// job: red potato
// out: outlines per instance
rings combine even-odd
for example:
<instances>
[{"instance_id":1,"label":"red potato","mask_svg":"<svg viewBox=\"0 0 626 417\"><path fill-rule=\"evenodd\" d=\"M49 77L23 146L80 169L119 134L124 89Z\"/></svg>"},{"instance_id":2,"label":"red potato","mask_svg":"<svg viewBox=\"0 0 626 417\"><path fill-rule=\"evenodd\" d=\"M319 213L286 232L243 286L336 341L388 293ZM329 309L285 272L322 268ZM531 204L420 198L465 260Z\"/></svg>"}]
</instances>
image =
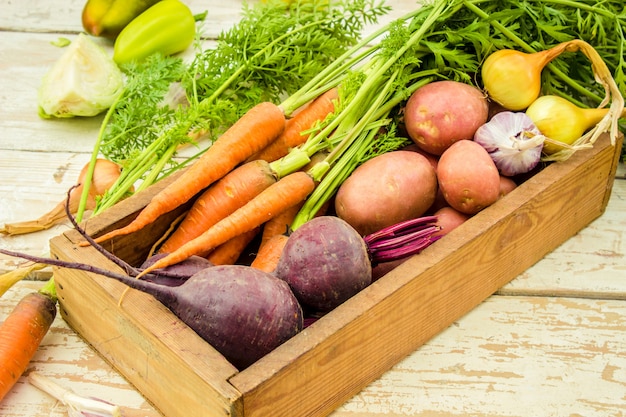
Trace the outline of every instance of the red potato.
<instances>
[{"instance_id":1,"label":"red potato","mask_svg":"<svg viewBox=\"0 0 626 417\"><path fill-rule=\"evenodd\" d=\"M517 185L515 181L508 177L500 175L500 197L502 197L506 195L511 192L511 191L517 187Z\"/></svg>"},{"instance_id":2,"label":"red potato","mask_svg":"<svg viewBox=\"0 0 626 417\"><path fill-rule=\"evenodd\" d=\"M411 144L406 146L401 150L416 152L424 156L428 160L431 165L436 170L438 162L439 157L438 155L434 155L430 153L425 151L417 146L417 144L413 143Z\"/></svg>"},{"instance_id":3,"label":"red potato","mask_svg":"<svg viewBox=\"0 0 626 417\"><path fill-rule=\"evenodd\" d=\"M435 236L442 236L447 234L454 229L459 226L471 217L470 215L461 212L451 207L443 207L435 212L434 215L437 216L437 224L441 229L437 232L435 232Z\"/></svg>"},{"instance_id":4,"label":"red potato","mask_svg":"<svg viewBox=\"0 0 626 417\"><path fill-rule=\"evenodd\" d=\"M438 190L434 201L430 208L427 211L428 213L433 214L440 209L445 207L449 207L449 203L446 200L441 189L441 187L438 187Z\"/></svg>"},{"instance_id":5,"label":"red potato","mask_svg":"<svg viewBox=\"0 0 626 417\"><path fill-rule=\"evenodd\" d=\"M488 120L489 106L487 98L479 89L464 83L446 80L430 83L416 90L409 99L405 107L404 121L407 132L413 141L423 150L435 155L441 155L450 146L457 141L472 139L477 129Z\"/></svg>"},{"instance_id":6,"label":"red potato","mask_svg":"<svg viewBox=\"0 0 626 417\"><path fill-rule=\"evenodd\" d=\"M434 202L437 191L436 171L426 157L416 152L406 151L393 151L374 157L357 168L340 187L335 197L335 209L337 216L346 221L363 236L400 222L422 216Z\"/></svg>"},{"instance_id":7,"label":"red potato","mask_svg":"<svg viewBox=\"0 0 626 417\"><path fill-rule=\"evenodd\" d=\"M446 200L450 206L463 213L472 215L492 204L500 197L500 175L497 168L487 151L479 144L470 140L462 140L455 143L443 153L439 161L437 172L440 187Z\"/></svg>"},{"instance_id":8,"label":"red potato","mask_svg":"<svg viewBox=\"0 0 626 417\"><path fill-rule=\"evenodd\" d=\"M376 281L403 263L411 257L407 257L405 258L399 259L391 261L378 264L372 268L372 282Z\"/></svg>"}]
</instances>

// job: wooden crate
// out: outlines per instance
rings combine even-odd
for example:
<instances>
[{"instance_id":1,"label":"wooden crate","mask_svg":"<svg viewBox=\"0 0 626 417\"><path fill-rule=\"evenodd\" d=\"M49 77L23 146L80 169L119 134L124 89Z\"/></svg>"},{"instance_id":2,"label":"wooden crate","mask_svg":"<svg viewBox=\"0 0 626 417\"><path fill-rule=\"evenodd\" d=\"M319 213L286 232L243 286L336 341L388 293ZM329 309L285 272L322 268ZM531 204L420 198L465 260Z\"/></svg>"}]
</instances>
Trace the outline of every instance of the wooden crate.
<instances>
[{"instance_id":1,"label":"wooden crate","mask_svg":"<svg viewBox=\"0 0 626 417\"><path fill-rule=\"evenodd\" d=\"M412 258L248 368L240 372L153 298L97 275L69 269L59 269L55 272L62 317L132 383L167 417L212 416L322 416L328 414L407 355L469 311L603 213L610 195L621 147L612 146L604 136L592 149L579 152L566 162L552 164L525 182L505 198L481 212L419 255ZM113 240L108 248L129 262L138 263L154 243L149 236L159 236L180 213L174 212L162 217L152 229ZM133 197L88 222L88 232L98 234L128 223L165 182ZM88 263L113 270L118 269L91 247L79 247L80 236L71 231L51 240L51 253L61 259Z\"/></svg>"}]
</instances>

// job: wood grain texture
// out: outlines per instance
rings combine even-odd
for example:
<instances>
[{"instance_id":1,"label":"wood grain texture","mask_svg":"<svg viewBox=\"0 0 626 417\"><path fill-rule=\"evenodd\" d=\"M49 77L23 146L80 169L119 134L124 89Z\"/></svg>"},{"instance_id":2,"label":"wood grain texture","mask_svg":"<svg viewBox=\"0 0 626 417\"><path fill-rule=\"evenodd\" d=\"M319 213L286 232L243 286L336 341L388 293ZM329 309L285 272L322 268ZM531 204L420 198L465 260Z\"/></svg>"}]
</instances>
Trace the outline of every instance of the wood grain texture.
<instances>
[{"instance_id":1,"label":"wood grain texture","mask_svg":"<svg viewBox=\"0 0 626 417\"><path fill-rule=\"evenodd\" d=\"M155 417L160 416L148 402L77 334L67 324L58 314L48 333L43 340L27 371L34 370L52 379L64 387L73 390L80 395L93 396L112 402L123 408L124 415L130 417ZM29 384L26 377L21 377L11 391L0 404L0 415L7 417L67 417L67 408L51 397ZM40 288L41 282L25 281L14 287L0 299L0 319L4 319L23 296Z\"/></svg>"},{"instance_id":2,"label":"wood grain texture","mask_svg":"<svg viewBox=\"0 0 626 417\"><path fill-rule=\"evenodd\" d=\"M519 416L557 416L616 417L625 415L624 400L626 396L626 351L623 336L626 331L626 310L623 301L541 297L525 297L493 296L397 365L333 413L331 417L418 416Z\"/></svg>"}]
</instances>

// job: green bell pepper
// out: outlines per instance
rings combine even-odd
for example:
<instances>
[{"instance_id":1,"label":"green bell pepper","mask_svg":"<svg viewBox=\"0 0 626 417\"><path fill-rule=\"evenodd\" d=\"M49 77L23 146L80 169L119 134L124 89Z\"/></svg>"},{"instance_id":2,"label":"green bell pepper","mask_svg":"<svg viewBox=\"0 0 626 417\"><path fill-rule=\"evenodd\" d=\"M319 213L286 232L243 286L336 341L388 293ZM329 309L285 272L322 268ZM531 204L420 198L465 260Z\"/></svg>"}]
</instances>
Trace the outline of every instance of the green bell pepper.
<instances>
[{"instance_id":1,"label":"green bell pepper","mask_svg":"<svg viewBox=\"0 0 626 417\"><path fill-rule=\"evenodd\" d=\"M162 0L149 8L134 19L124 28L115 40L113 59L119 65L134 61L141 61L150 55L157 52L167 56L183 51L189 47L195 38L195 19L190 9L179 0Z\"/></svg>"}]
</instances>

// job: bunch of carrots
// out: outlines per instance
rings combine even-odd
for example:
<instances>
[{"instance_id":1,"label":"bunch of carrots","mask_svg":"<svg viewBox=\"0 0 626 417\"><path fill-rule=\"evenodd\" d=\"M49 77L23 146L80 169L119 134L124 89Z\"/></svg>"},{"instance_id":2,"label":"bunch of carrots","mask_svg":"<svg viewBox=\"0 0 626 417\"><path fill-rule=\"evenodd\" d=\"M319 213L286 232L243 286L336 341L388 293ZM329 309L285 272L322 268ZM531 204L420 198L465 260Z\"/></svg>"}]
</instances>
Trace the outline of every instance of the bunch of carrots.
<instances>
[{"instance_id":1,"label":"bunch of carrots","mask_svg":"<svg viewBox=\"0 0 626 417\"><path fill-rule=\"evenodd\" d=\"M156 195L131 223L96 238L98 243L137 231L148 226L162 215L197 197L185 218L174 233L165 240L158 251L168 254L139 275L178 263L193 255L208 256L223 245L242 248L263 225L284 212L296 213L288 224L293 230L320 212L339 186L359 164L368 158L404 146L406 139L394 136L393 111L417 88L435 79L436 71L430 70L418 71L419 60L404 56L417 54L415 48L447 4L439 1L419 28L406 39L404 23L411 20L418 11L409 14L365 38L279 105L266 102L256 105L227 130L206 152L175 180ZM307 168L314 155L325 151L329 153L320 161ZM381 41L369 46L372 41L384 34L388 36Z\"/></svg>"}]
</instances>

